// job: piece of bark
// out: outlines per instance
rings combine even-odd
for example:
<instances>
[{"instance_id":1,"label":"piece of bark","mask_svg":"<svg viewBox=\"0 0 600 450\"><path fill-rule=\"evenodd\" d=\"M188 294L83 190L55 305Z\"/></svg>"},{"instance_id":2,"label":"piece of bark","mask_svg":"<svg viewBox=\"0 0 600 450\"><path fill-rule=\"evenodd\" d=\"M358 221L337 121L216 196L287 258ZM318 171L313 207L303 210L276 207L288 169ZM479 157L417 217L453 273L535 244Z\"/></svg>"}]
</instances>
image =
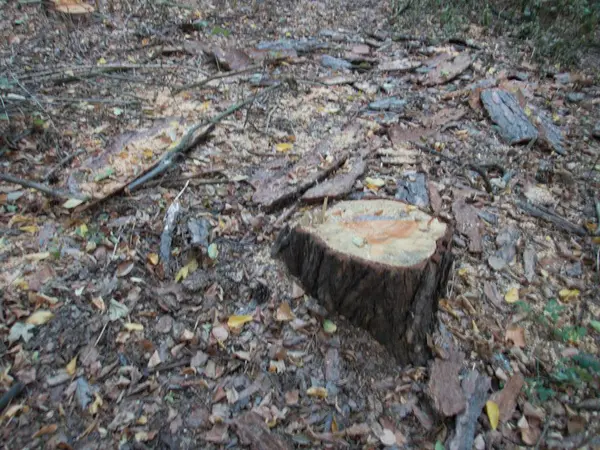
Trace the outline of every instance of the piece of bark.
<instances>
[{"instance_id":1,"label":"piece of bark","mask_svg":"<svg viewBox=\"0 0 600 450\"><path fill-rule=\"evenodd\" d=\"M465 200L461 197L454 202L452 208L457 224L457 230L469 238L469 251L472 253L481 253L483 249L481 233L481 223L478 216L476 207L466 204Z\"/></svg>"},{"instance_id":2,"label":"piece of bark","mask_svg":"<svg viewBox=\"0 0 600 450\"><path fill-rule=\"evenodd\" d=\"M400 73L409 72L421 66L420 62L409 60L411 59L402 59L400 60L387 61L380 64L377 68L378 71L393 72L398 72Z\"/></svg>"},{"instance_id":3,"label":"piece of bark","mask_svg":"<svg viewBox=\"0 0 600 450\"><path fill-rule=\"evenodd\" d=\"M296 198L344 164L348 157L349 150L358 145L360 126L356 124L339 134L321 141L314 149L295 164L288 166L287 161L278 161L254 177L250 182L256 190L253 196L253 201L261 205L267 210L272 210Z\"/></svg>"},{"instance_id":4,"label":"piece of bark","mask_svg":"<svg viewBox=\"0 0 600 450\"><path fill-rule=\"evenodd\" d=\"M228 71L233 70L238 70L243 69L249 66L253 63L251 58L242 50L238 49L223 49L216 47L211 51L220 68Z\"/></svg>"},{"instance_id":5,"label":"piece of bark","mask_svg":"<svg viewBox=\"0 0 600 450\"><path fill-rule=\"evenodd\" d=\"M254 450L271 450L292 449L293 447L287 443L284 439L273 433L269 429L267 425L260 415L250 410L238 417L233 423L234 429L242 445L247 446Z\"/></svg>"},{"instance_id":6,"label":"piece of bark","mask_svg":"<svg viewBox=\"0 0 600 450\"><path fill-rule=\"evenodd\" d=\"M564 138L560 130L551 120L546 114L540 111L535 114L534 123L538 131L538 142L541 147L557 153L564 156L567 152L564 146Z\"/></svg>"},{"instance_id":7,"label":"piece of bark","mask_svg":"<svg viewBox=\"0 0 600 450\"><path fill-rule=\"evenodd\" d=\"M302 199L304 202L313 203L322 201L324 198L335 199L342 197L349 193L352 189L356 181L364 172L366 168L366 164L362 158L353 161L350 171L346 173L339 174L311 188L303 194Z\"/></svg>"},{"instance_id":8,"label":"piece of bark","mask_svg":"<svg viewBox=\"0 0 600 450\"><path fill-rule=\"evenodd\" d=\"M469 68L472 62L470 54L465 52L458 55L451 60L444 61L436 65L433 70L430 71L423 82L423 85L428 86L434 86L450 82Z\"/></svg>"},{"instance_id":9,"label":"piece of bark","mask_svg":"<svg viewBox=\"0 0 600 450\"><path fill-rule=\"evenodd\" d=\"M460 413L465 409L466 403L466 399L460 385L459 374L465 356L459 352L451 352L448 359L445 360L438 358L432 363L430 371L430 377L428 385L428 392L433 401L433 405L439 413L446 417L451 417Z\"/></svg>"},{"instance_id":10,"label":"piece of bark","mask_svg":"<svg viewBox=\"0 0 600 450\"><path fill-rule=\"evenodd\" d=\"M517 403L517 398L526 381L521 373L515 373L509 380L501 391L495 393L491 396L490 400L495 402L498 406L499 410L499 415L500 421L505 422L511 419Z\"/></svg>"},{"instance_id":11,"label":"piece of bark","mask_svg":"<svg viewBox=\"0 0 600 450\"><path fill-rule=\"evenodd\" d=\"M538 137L538 133L535 127L533 126L513 95L501 89L496 88L485 90L481 92L481 100L488 114L494 123L497 125L499 134L509 145L513 145L527 143Z\"/></svg>"},{"instance_id":12,"label":"piece of bark","mask_svg":"<svg viewBox=\"0 0 600 450\"><path fill-rule=\"evenodd\" d=\"M453 450L472 449L473 445L478 418L488 398L488 392L491 386L491 382L490 378L474 370L469 372L468 376L463 380L462 385L463 392L466 397L466 409L457 417L454 435L450 440L448 444L449 450Z\"/></svg>"},{"instance_id":13,"label":"piece of bark","mask_svg":"<svg viewBox=\"0 0 600 450\"><path fill-rule=\"evenodd\" d=\"M284 262L292 275L298 278L305 291L318 299L328 311L341 313L354 324L367 330L402 363L424 364L430 356L425 336L432 330L439 295L444 291L452 257L450 251L453 230L451 226L404 203L392 200L342 201L324 213L320 208L306 214L297 224L284 228L279 235L271 252Z\"/></svg>"}]
</instances>

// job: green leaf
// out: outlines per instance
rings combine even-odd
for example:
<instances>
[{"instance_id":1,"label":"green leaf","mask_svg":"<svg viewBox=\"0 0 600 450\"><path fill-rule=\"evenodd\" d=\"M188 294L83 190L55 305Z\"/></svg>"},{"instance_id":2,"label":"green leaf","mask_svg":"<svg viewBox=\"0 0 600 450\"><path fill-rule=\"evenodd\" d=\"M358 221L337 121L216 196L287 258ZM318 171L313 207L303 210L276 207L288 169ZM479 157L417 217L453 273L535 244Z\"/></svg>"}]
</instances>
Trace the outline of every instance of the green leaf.
<instances>
[{"instance_id":1,"label":"green leaf","mask_svg":"<svg viewBox=\"0 0 600 450\"><path fill-rule=\"evenodd\" d=\"M101 181L110 177L110 176L114 175L115 171L112 167L105 167L107 168L103 168L94 178L94 181L97 182Z\"/></svg>"},{"instance_id":2,"label":"green leaf","mask_svg":"<svg viewBox=\"0 0 600 450\"><path fill-rule=\"evenodd\" d=\"M115 116L119 116L123 114L123 110L121 108L117 107L116 107L114 108L113 109L113 113Z\"/></svg>"},{"instance_id":3,"label":"green leaf","mask_svg":"<svg viewBox=\"0 0 600 450\"><path fill-rule=\"evenodd\" d=\"M590 323L590 325L595 331L600 333L600 321L595 320L591 320Z\"/></svg>"},{"instance_id":4,"label":"green leaf","mask_svg":"<svg viewBox=\"0 0 600 450\"><path fill-rule=\"evenodd\" d=\"M113 299L111 299L109 309L109 320L114 321L127 316L129 313L128 307L121 303L120 303Z\"/></svg>"},{"instance_id":5,"label":"green leaf","mask_svg":"<svg viewBox=\"0 0 600 450\"><path fill-rule=\"evenodd\" d=\"M335 333L337 329L337 327L335 323L328 319L326 319L323 323L323 328L326 333L331 334Z\"/></svg>"},{"instance_id":6,"label":"green leaf","mask_svg":"<svg viewBox=\"0 0 600 450\"><path fill-rule=\"evenodd\" d=\"M231 31L227 29L223 28L219 26L216 26L211 30L211 34L214 35L221 35L227 37L231 34Z\"/></svg>"},{"instance_id":7,"label":"green leaf","mask_svg":"<svg viewBox=\"0 0 600 450\"><path fill-rule=\"evenodd\" d=\"M445 448L442 442L438 440L435 445L434 450L445 450Z\"/></svg>"},{"instance_id":8,"label":"green leaf","mask_svg":"<svg viewBox=\"0 0 600 450\"><path fill-rule=\"evenodd\" d=\"M213 244L210 244L207 250L208 255L211 259L216 260L219 254L219 253L217 245L215 243L211 243Z\"/></svg>"}]
</instances>

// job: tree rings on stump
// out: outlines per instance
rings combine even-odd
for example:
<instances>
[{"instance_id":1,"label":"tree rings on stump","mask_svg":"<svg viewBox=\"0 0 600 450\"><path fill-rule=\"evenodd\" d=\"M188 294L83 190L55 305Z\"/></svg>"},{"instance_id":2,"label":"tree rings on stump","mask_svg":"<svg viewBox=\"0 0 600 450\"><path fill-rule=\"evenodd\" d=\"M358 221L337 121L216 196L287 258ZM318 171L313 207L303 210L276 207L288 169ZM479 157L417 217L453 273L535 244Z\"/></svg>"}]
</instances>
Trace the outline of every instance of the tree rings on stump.
<instances>
[{"instance_id":1,"label":"tree rings on stump","mask_svg":"<svg viewBox=\"0 0 600 450\"><path fill-rule=\"evenodd\" d=\"M450 249L453 230L450 225L400 201L378 200L342 201L325 211L318 209L308 213L295 225L285 227L278 236L272 254L284 262L291 274L299 280L305 291L319 300L327 310L345 316L354 324L367 330L403 364L423 365L429 357L426 335L432 331L439 296L445 288L451 261Z\"/></svg>"}]
</instances>

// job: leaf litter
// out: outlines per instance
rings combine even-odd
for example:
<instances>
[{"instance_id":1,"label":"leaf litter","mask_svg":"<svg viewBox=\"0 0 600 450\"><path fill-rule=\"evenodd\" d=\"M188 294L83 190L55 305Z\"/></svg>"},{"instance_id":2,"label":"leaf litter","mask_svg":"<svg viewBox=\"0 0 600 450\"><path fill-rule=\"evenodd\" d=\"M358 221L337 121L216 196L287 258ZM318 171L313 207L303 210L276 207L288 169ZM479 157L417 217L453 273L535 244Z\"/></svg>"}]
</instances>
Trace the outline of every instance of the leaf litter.
<instances>
[{"instance_id":1,"label":"leaf litter","mask_svg":"<svg viewBox=\"0 0 600 450\"><path fill-rule=\"evenodd\" d=\"M10 71L46 108L37 132L12 141L4 154L6 171L22 179L44 180L52 166L50 201L37 189L2 180L0 198L4 230L0 242L2 273L0 389L4 440L12 449L41 446L68 448L74 440L89 448L112 448L120 442L168 447L333 448L337 446L404 446L408 448L472 448L493 440L498 447L558 442L584 442L597 422L599 324L596 217L598 174L597 110L585 108L585 99L598 94L583 72L541 77L517 50L471 51L450 42L429 46L417 38L409 46L388 31L354 32L361 5L329 0L326 9L262 2L255 6L265 14L250 15L243 9L204 11L164 5L176 25L167 31L173 48L166 48L154 26L164 24L164 14L148 9L127 19L140 26L138 35L117 26L125 11L101 8L105 23L84 20L95 8L78 2L55 2L53 8L77 19L78 40L70 40L62 16L40 14L42 6L27 3L29 29L17 24L19 9L7 4L2 35L15 46ZM418 205L457 222L455 264L448 289L440 301L439 326L430 344L436 356L429 367L399 367L371 337L324 310L270 258L270 247L280 226L305 214L297 200L329 202L336 198L393 197L411 192L419 175ZM251 106L233 112L165 173L130 193L122 190L157 164L193 124L208 120L249 98ZM281 39L267 24L268 17L286 18L288 28L313 37ZM295 88L255 95L284 78L296 79ZM35 33L45 34L59 51L47 55ZM179 206L164 239L166 213L174 203ZM11 126L27 128L27 114L11 116ZM506 117L519 121L526 133L515 134ZM318 28L317 14L339 32ZM540 208L531 213L518 206L516 199ZM88 200L105 201L82 212ZM98 43L82 53L80 47L90 40ZM456 346L468 356L453 360ZM445 425L446 434L431 434Z\"/></svg>"}]
</instances>

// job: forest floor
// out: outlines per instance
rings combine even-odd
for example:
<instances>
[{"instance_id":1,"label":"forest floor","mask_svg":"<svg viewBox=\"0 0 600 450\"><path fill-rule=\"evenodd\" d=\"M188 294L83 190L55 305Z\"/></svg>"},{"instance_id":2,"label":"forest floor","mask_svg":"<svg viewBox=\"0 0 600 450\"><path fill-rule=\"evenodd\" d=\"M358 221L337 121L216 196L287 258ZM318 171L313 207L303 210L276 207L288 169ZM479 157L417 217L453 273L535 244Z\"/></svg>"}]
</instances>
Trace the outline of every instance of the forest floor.
<instances>
[{"instance_id":1,"label":"forest floor","mask_svg":"<svg viewBox=\"0 0 600 450\"><path fill-rule=\"evenodd\" d=\"M384 448L429 449L592 448L600 446L600 313L598 213L600 177L600 86L597 71L563 71L531 60L531 49L491 35L475 26L452 38L436 36L436 26L399 33L389 23L388 2L354 1L171 2L136 1L89 4L87 14L60 13L45 3L4 2L0 14L0 164L0 350L1 442L5 449ZM454 262L432 339L432 363L425 367L400 366L369 334L326 310L296 284L269 252L280 228L298 219L308 206L301 198L307 180L335 158L336 145L352 149L336 174L356 174L341 196L395 198L414 202L412 185L425 183L426 202L418 206L455 223ZM481 102L485 92L510 93L513 110L538 136L515 144L490 118L490 106ZM153 168L168 149L177 151L166 170L136 186L130 183ZM319 165L305 163L316 153ZM363 160L366 170L351 172Z\"/></svg>"}]
</instances>

